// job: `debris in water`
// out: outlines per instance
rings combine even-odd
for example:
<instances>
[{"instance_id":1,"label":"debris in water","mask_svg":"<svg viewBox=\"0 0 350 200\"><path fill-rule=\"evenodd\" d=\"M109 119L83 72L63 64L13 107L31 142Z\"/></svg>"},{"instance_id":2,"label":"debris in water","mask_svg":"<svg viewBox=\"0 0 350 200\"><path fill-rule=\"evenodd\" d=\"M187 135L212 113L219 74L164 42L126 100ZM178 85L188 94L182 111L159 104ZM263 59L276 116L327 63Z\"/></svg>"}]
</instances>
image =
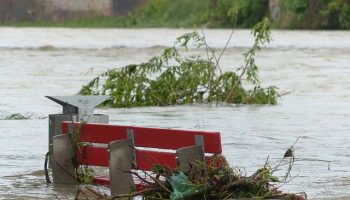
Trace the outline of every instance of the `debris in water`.
<instances>
[{"instance_id":1,"label":"debris in water","mask_svg":"<svg viewBox=\"0 0 350 200\"><path fill-rule=\"evenodd\" d=\"M0 120L21 120L38 119L43 119L47 117L45 117L39 116L34 113L32 113L28 112L24 114L18 113L12 113L5 111L0 111Z\"/></svg>"},{"instance_id":2,"label":"debris in water","mask_svg":"<svg viewBox=\"0 0 350 200\"><path fill-rule=\"evenodd\" d=\"M263 167L259 169L252 175L248 176L239 169L230 166L224 157L215 155L210 163L196 161L191 164L189 170L177 169L171 169L164 166L154 165L151 173L145 172L148 178L139 180L143 183L143 189L140 191L131 190L129 194L120 195L113 197L94 191L86 187L81 189L77 194L77 199L85 199L80 197L83 193L87 193L87 189L91 193L97 193L96 199L130 199L141 195L143 200L155 200L159 199L168 200L200 200L204 199L209 200L236 199L273 199L296 200L307 200L306 193L292 194L294 193L282 193L277 185L287 181L285 177L281 180L273 174L279 166L283 165L289 162L295 162L291 159L281 159L286 162L280 162L278 166L272 168L266 162Z\"/></svg>"}]
</instances>

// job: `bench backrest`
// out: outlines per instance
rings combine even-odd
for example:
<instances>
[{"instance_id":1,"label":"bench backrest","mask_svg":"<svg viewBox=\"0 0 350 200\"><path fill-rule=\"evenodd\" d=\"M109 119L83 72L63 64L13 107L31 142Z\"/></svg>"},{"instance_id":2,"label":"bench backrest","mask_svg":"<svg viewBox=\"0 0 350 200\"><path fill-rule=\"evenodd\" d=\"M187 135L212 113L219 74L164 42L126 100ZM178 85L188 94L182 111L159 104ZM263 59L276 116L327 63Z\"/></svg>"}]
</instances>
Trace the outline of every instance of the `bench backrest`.
<instances>
[{"instance_id":1,"label":"bench backrest","mask_svg":"<svg viewBox=\"0 0 350 200\"><path fill-rule=\"evenodd\" d=\"M107 147L101 147L101 145L93 145L96 144L108 144L113 141L118 140L124 140L128 138L128 131L133 132L134 144L136 149L135 153L137 168L144 170L151 170L152 166L156 164L167 166L171 168L176 168L176 157L175 152L168 150L176 150L180 148L196 145L195 136L203 136L204 148L204 153L217 154L221 154L222 153L220 132L195 131L154 128L149 128L133 126L123 126L104 124L82 124L79 132L81 142L94 143L90 146L84 147L83 152L84 152L80 159L85 165L102 166L108 167L108 156ZM62 130L63 134L69 134L69 126L73 126L76 128L80 125L79 123L63 122L62 125Z\"/></svg>"}]
</instances>

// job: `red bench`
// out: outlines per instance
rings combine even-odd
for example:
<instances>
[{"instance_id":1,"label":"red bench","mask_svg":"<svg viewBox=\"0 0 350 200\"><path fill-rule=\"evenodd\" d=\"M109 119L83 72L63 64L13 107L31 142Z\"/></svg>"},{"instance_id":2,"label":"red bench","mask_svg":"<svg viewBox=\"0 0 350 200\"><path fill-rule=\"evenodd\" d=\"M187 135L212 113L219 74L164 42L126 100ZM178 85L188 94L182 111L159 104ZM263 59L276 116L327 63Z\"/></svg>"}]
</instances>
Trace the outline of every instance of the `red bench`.
<instances>
[{"instance_id":1,"label":"red bench","mask_svg":"<svg viewBox=\"0 0 350 200\"><path fill-rule=\"evenodd\" d=\"M166 166L173 168L181 166L185 166L190 162L196 159L209 159L209 154L221 154L222 150L220 133L214 132L195 131L153 128L148 128L132 126L121 126L105 124L83 124L67 122L63 122L62 127L63 135L55 136L53 141L53 158L64 157L63 154L70 154L67 148L60 148L60 146L69 145L69 134L71 134L78 128L81 142L90 144L82 148L83 154L79 155L79 164L93 166L109 167L110 180L105 177L95 177L94 182L98 184L107 185L111 186L112 195L128 192L132 186L139 188L139 184L133 181L130 173L126 173L119 169L130 170L136 163L137 169L150 171L155 164ZM69 155L66 161L62 158L58 168L70 159ZM62 171L56 173L56 179L60 179ZM65 169L64 171L71 171L71 169ZM65 143L60 142L64 138Z\"/></svg>"}]
</instances>

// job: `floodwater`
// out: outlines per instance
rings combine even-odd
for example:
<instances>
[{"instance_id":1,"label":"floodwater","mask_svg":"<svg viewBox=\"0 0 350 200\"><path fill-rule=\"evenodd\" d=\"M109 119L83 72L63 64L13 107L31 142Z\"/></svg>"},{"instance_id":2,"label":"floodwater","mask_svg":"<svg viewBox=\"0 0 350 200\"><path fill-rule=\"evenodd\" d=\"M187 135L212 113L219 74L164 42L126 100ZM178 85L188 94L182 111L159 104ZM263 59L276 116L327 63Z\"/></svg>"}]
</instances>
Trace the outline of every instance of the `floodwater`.
<instances>
[{"instance_id":1,"label":"floodwater","mask_svg":"<svg viewBox=\"0 0 350 200\"><path fill-rule=\"evenodd\" d=\"M271 165L276 164L289 146L299 139L295 147L296 162L291 173L293 180L281 186L284 191L295 192L307 192L309 199L350 199L350 74L350 32L334 31L273 31L273 41L257 58L264 86L276 85L282 93L291 92L279 99L278 104L274 106L223 105L219 106L199 105L96 110L96 112L110 115L111 123L143 126L213 130L222 132L223 153L233 166L238 166L249 175L264 164L268 156ZM173 45L175 37L193 30L173 29L86 29L0 28L0 113L20 113L33 115L31 120L0 120L0 199L63 199L74 193L71 189L60 185L46 184L43 170L44 156L47 150L48 121L45 117L49 114L62 112L60 106L43 97L47 95L75 95L82 85L107 69L145 61L150 57L159 54L164 47ZM221 67L225 70L234 70L242 63L244 50L253 42L249 30L236 30L233 38L221 59ZM231 30L204 30L211 47L220 48L224 47ZM283 175L285 171L279 171L278 175Z\"/></svg>"}]
</instances>

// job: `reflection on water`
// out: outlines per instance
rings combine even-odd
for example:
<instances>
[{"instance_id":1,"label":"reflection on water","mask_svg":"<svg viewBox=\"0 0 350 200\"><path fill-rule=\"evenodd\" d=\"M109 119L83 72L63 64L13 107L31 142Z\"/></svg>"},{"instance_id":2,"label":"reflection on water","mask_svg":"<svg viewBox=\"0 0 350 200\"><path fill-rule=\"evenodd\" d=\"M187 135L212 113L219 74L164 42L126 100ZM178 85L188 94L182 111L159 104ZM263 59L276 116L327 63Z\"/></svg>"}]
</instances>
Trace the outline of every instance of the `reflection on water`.
<instances>
[{"instance_id":1,"label":"reflection on water","mask_svg":"<svg viewBox=\"0 0 350 200\"><path fill-rule=\"evenodd\" d=\"M265 85L277 85L282 92L295 91L281 98L277 106L247 106L227 105L215 106L199 105L98 110L97 112L110 115L111 123L155 127L214 130L222 133L223 148L224 154L232 165L242 167L249 174L264 164L268 155L272 165L282 157L285 151L299 137L299 141L295 147L297 160L291 175L297 177L292 181L282 186L283 190L294 192L306 191L311 199L349 199L350 169L350 139L348 135L350 128L350 105L349 101L350 91L350 65L350 33L345 32L275 31L273 43L256 60L262 67L260 72ZM148 58L161 52L163 46L170 46L176 36L188 30L161 30L76 29L24 29L0 28L0 111L12 113L35 113L38 117L60 112L61 108L45 98L44 95L69 95L76 94L82 84L109 68L122 66L126 64L143 62ZM30 120L0 120L0 199L44 199L71 198L76 188L50 184L46 184L43 172L44 156L47 150L48 120L35 118ZM250 43L249 31L237 31L232 43L223 56L221 65L225 70L234 69L242 63L242 52ZM206 34L212 46L223 47L229 34L229 30L207 30Z\"/></svg>"}]
</instances>

